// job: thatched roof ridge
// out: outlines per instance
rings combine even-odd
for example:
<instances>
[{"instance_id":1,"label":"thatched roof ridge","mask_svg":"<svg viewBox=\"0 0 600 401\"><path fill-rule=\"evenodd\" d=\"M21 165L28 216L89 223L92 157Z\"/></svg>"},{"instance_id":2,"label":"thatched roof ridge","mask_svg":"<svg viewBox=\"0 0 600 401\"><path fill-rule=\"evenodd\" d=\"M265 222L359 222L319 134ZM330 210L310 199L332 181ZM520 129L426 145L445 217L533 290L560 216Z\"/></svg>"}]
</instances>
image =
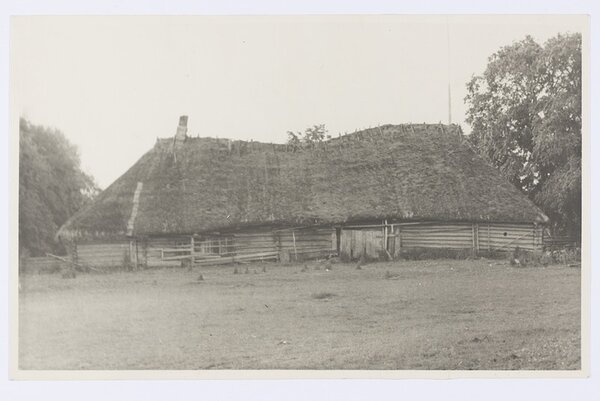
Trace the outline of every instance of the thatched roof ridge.
<instances>
[{"instance_id":1,"label":"thatched roof ridge","mask_svg":"<svg viewBox=\"0 0 600 401\"><path fill-rule=\"evenodd\" d=\"M142 235L188 233L230 230L242 227L268 225L323 225L383 219L410 220L526 222L538 221L543 214L535 205L502 177L499 172L468 147L457 125L425 124L380 126L332 139L305 149L294 150L285 145L212 138L161 139L131 168L98 196L95 202L86 209L78 213L61 229L60 234L91 235L125 235L132 212L134 195L138 182L142 183L136 215L133 221L133 234Z\"/></svg>"}]
</instances>

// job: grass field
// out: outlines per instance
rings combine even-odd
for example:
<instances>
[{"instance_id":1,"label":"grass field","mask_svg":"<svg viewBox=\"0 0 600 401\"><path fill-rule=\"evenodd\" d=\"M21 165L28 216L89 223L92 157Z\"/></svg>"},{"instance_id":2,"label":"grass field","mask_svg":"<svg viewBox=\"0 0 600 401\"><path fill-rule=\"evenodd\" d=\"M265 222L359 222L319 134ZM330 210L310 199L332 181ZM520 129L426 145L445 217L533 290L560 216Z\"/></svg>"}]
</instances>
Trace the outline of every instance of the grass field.
<instances>
[{"instance_id":1,"label":"grass field","mask_svg":"<svg viewBox=\"0 0 600 401\"><path fill-rule=\"evenodd\" d=\"M357 270L350 264L334 264L332 271L316 270L314 262L303 272L303 265L258 264L241 267L242 274L232 274L234 267L213 267L193 270L178 269L106 274L83 274L74 279L62 279L60 275L22 275L19 302L19 364L22 369L580 369L580 269L561 266L514 268L504 262L481 259L468 261L448 260L374 263ZM205 281L197 281L200 272Z\"/></svg>"}]
</instances>

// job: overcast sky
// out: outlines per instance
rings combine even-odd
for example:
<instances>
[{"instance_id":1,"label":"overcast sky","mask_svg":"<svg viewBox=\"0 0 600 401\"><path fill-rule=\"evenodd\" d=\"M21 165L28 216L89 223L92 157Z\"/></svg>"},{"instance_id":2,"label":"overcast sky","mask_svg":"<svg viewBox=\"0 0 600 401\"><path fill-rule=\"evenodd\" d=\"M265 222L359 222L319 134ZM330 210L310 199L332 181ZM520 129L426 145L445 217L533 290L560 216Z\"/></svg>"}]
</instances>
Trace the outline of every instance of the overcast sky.
<instances>
[{"instance_id":1,"label":"overcast sky","mask_svg":"<svg viewBox=\"0 0 600 401\"><path fill-rule=\"evenodd\" d=\"M452 120L469 132L465 121L465 85L472 75L483 73L489 56L502 46L532 35L540 44L558 33L581 32L586 21L581 17L538 16L454 17L435 16L329 17L20 17L12 18L11 65L11 96L13 116L23 116L33 123L58 128L79 148L83 167L104 188L121 175L154 145L157 137L173 136L180 114L189 115L189 135L277 142L285 142L287 130L300 131L314 124L325 124L332 135L380 124L448 122L448 79L452 90Z\"/></svg>"}]
</instances>

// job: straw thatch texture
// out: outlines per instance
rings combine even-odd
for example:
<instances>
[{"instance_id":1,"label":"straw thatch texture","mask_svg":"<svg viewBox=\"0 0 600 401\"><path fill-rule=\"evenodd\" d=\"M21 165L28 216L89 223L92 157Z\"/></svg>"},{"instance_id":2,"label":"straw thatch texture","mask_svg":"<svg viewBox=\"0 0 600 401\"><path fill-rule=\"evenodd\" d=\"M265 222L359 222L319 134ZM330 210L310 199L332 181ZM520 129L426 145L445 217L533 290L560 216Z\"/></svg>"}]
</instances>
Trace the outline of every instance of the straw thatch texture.
<instances>
[{"instance_id":1,"label":"straw thatch texture","mask_svg":"<svg viewBox=\"0 0 600 401\"><path fill-rule=\"evenodd\" d=\"M133 235L196 233L262 225L289 226L335 224L382 219L405 220L533 222L542 217L541 211L487 163L467 146L458 126L422 125L383 126L340 137L296 152L281 145L208 138L187 138L183 141L161 140L131 168L100 195L90 207L74 216L61 230L62 234L125 234L132 213L134 193L139 182L143 183L133 229Z\"/></svg>"}]
</instances>

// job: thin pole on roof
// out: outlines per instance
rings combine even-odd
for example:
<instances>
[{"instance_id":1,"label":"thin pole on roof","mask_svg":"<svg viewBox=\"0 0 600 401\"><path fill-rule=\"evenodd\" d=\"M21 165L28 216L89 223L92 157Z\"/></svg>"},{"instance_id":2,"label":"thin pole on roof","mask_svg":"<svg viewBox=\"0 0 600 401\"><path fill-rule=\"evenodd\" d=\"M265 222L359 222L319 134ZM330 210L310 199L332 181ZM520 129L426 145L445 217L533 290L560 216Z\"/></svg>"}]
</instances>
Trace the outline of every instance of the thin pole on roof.
<instances>
[{"instance_id":1,"label":"thin pole on roof","mask_svg":"<svg viewBox=\"0 0 600 401\"><path fill-rule=\"evenodd\" d=\"M451 77L450 70L450 41L449 22L449 18L450 17L446 16L446 25L447 47L447 66L448 72L447 70L448 86L448 124L452 124L451 98L451 92L450 77Z\"/></svg>"}]
</instances>

